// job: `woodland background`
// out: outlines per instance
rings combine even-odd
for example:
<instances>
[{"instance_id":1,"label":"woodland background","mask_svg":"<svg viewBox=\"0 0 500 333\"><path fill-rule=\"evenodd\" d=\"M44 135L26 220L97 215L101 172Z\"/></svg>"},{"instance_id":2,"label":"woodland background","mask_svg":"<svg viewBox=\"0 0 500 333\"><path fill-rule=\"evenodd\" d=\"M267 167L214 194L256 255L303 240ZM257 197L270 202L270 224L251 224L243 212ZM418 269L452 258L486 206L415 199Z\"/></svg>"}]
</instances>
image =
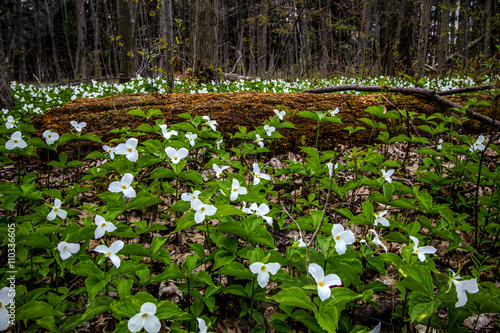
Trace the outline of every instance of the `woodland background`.
<instances>
[{"instance_id":1,"label":"woodland background","mask_svg":"<svg viewBox=\"0 0 500 333\"><path fill-rule=\"evenodd\" d=\"M254 77L292 79L299 78L313 79L339 75L360 77L403 74L420 76L437 74L458 73L480 56L488 58L496 52L495 45L500 45L500 1L494 0L337 0L58 0L1 0L0 5L0 57L9 79L20 82L71 83L86 80L120 78L121 82L138 75L145 77L164 75L173 83L173 72L184 73L190 67L189 75L206 81L220 79L222 72Z\"/></svg>"}]
</instances>

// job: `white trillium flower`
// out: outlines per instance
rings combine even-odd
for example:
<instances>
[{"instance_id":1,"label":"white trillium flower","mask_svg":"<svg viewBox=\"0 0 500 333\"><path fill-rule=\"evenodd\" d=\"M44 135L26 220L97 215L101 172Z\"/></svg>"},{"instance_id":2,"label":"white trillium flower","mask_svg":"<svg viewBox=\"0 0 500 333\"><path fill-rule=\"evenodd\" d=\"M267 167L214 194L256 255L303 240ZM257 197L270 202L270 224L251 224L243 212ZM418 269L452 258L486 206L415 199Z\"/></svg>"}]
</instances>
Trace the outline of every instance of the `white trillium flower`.
<instances>
[{"instance_id":1,"label":"white trillium flower","mask_svg":"<svg viewBox=\"0 0 500 333\"><path fill-rule=\"evenodd\" d=\"M392 183L392 178L390 177L394 174L395 170L393 169L387 171L385 170L381 170L382 176L387 182Z\"/></svg>"},{"instance_id":2,"label":"white trillium flower","mask_svg":"<svg viewBox=\"0 0 500 333\"><path fill-rule=\"evenodd\" d=\"M59 138L59 134L51 131L52 130L47 130L43 132L43 137L45 138L47 145L50 145L57 141Z\"/></svg>"},{"instance_id":3,"label":"white trillium flower","mask_svg":"<svg viewBox=\"0 0 500 333\"><path fill-rule=\"evenodd\" d=\"M71 257L71 255L76 253L78 252L80 248L80 244L70 243L68 243L63 241L59 243L57 247L60 253L60 256L63 261L66 260Z\"/></svg>"},{"instance_id":4,"label":"white trillium flower","mask_svg":"<svg viewBox=\"0 0 500 333\"><path fill-rule=\"evenodd\" d=\"M458 300L454 307L461 307L465 305L468 301L466 292L471 293L475 293L479 292L479 290L476 278L468 280L456 280L461 277L452 271L453 277L451 280L455 286L457 294Z\"/></svg>"},{"instance_id":5,"label":"white trillium flower","mask_svg":"<svg viewBox=\"0 0 500 333\"><path fill-rule=\"evenodd\" d=\"M230 166L225 166L219 167L219 166L214 164L213 167L213 168L216 173L216 177L219 178L224 170L228 169L229 167Z\"/></svg>"},{"instance_id":6,"label":"white trillium flower","mask_svg":"<svg viewBox=\"0 0 500 333\"><path fill-rule=\"evenodd\" d=\"M101 245L97 246L94 250L95 252L104 253L111 261L116 268L119 268L120 264L120 259L116 254L122 249L124 245L123 241L119 240L117 240L110 245L109 248L105 245Z\"/></svg>"},{"instance_id":7,"label":"white trillium flower","mask_svg":"<svg viewBox=\"0 0 500 333\"><path fill-rule=\"evenodd\" d=\"M247 194L247 189L244 187L240 187L240 184L238 180L234 179L232 181L232 186L231 190L230 199L232 201L236 200L239 194L243 194L241 195Z\"/></svg>"},{"instance_id":8,"label":"white trillium flower","mask_svg":"<svg viewBox=\"0 0 500 333\"><path fill-rule=\"evenodd\" d=\"M16 127L14 118L12 117L14 116L8 116L6 121L5 125L7 129L15 128Z\"/></svg>"},{"instance_id":9,"label":"white trillium flower","mask_svg":"<svg viewBox=\"0 0 500 333\"><path fill-rule=\"evenodd\" d=\"M439 139L437 147L437 149L441 150L442 148L443 139Z\"/></svg>"},{"instance_id":10,"label":"white trillium flower","mask_svg":"<svg viewBox=\"0 0 500 333\"><path fill-rule=\"evenodd\" d=\"M416 237L412 236L409 236L412 241L414 242L413 253L417 254L418 258L421 262L424 262L426 258L424 254L433 254L438 250L432 246L428 246L418 247L419 241Z\"/></svg>"},{"instance_id":11,"label":"white trillium flower","mask_svg":"<svg viewBox=\"0 0 500 333\"><path fill-rule=\"evenodd\" d=\"M388 227L390 226L390 222L384 217L387 213L389 211L385 210L374 215L375 218L374 223L375 226L379 224L384 225L382 226Z\"/></svg>"},{"instance_id":12,"label":"white trillium flower","mask_svg":"<svg viewBox=\"0 0 500 333\"><path fill-rule=\"evenodd\" d=\"M264 146L263 138L261 138L259 134L256 134L256 141L260 147L261 148L265 147Z\"/></svg>"},{"instance_id":13,"label":"white trillium flower","mask_svg":"<svg viewBox=\"0 0 500 333\"><path fill-rule=\"evenodd\" d=\"M20 131L16 131L11 135L11 139L6 142L5 144L5 148L9 150L11 150L15 148L19 148L22 149L27 147L27 143L22 139L22 134Z\"/></svg>"},{"instance_id":14,"label":"white trillium flower","mask_svg":"<svg viewBox=\"0 0 500 333\"><path fill-rule=\"evenodd\" d=\"M283 121L284 118L283 118L286 114L286 112L284 111L280 111L276 109L273 110L277 117L278 116L281 122L282 121Z\"/></svg>"},{"instance_id":15,"label":"white trillium flower","mask_svg":"<svg viewBox=\"0 0 500 333\"><path fill-rule=\"evenodd\" d=\"M136 162L138 158L138 153L136 148L139 141L135 138L130 138L125 142L127 143L122 143L116 146L114 150L114 153L122 155L125 155L128 160L132 162Z\"/></svg>"},{"instance_id":16,"label":"white trillium flower","mask_svg":"<svg viewBox=\"0 0 500 333\"><path fill-rule=\"evenodd\" d=\"M87 126L86 122L82 122L78 123L75 121L71 121L70 124L74 127L77 132L81 132L83 128Z\"/></svg>"},{"instance_id":17,"label":"white trillium flower","mask_svg":"<svg viewBox=\"0 0 500 333\"><path fill-rule=\"evenodd\" d=\"M270 210L267 204L263 203L259 206L257 206L257 203L254 203L248 208L252 210L257 217L262 217L271 227L273 223L273 221L272 217L266 216L270 211Z\"/></svg>"},{"instance_id":18,"label":"white trillium flower","mask_svg":"<svg viewBox=\"0 0 500 333\"><path fill-rule=\"evenodd\" d=\"M331 296L331 292L330 287L336 285L342 285L342 282L339 276L335 274L330 274L325 276L323 268L317 264L313 263L309 265L308 270L314 279L317 284L317 289L318 295L322 301L326 300Z\"/></svg>"},{"instance_id":19,"label":"white trillium flower","mask_svg":"<svg viewBox=\"0 0 500 333\"><path fill-rule=\"evenodd\" d=\"M220 140L216 141L216 144L217 150L220 150L220 146L223 142L223 141L222 137Z\"/></svg>"},{"instance_id":20,"label":"white trillium flower","mask_svg":"<svg viewBox=\"0 0 500 333\"><path fill-rule=\"evenodd\" d=\"M368 333L380 333L381 329L381 322L379 322L379 324L371 331Z\"/></svg>"},{"instance_id":21,"label":"white trillium flower","mask_svg":"<svg viewBox=\"0 0 500 333\"><path fill-rule=\"evenodd\" d=\"M388 250L384 243L380 240L378 235L374 229L369 229L369 232L373 233L374 236L371 242L373 242L375 245L380 246L384 248L385 252L389 251Z\"/></svg>"},{"instance_id":22,"label":"white trillium flower","mask_svg":"<svg viewBox=\"0 0 500 333\"><path fill-rule=\"evenodd\" d=\"M330 111L330 116L332 117L337 115L340 111L338 107L336 108L335 109L335 110Z\"/></svg>"},{"instance_id":23,"label":"white trillium flower","mask_svg":"<svg viewBox=\"0 0 500 333\"><path fill-rule=\"evenodd\" d=\"M271 136L273 135L271 134L275 131L275 127L267 125L266 126L265 124L264 129L266 133L266 135Z\"/></svg>"},{"instance_id":24,"label":"white trillium flower","mask_svg":"<svg viewBox=\"0 0 500 333\"><path fill-rule=\"evenodd\" d=\"M168 140L173 136L177 136L178 134L178 132L174 130L168 131L167 130L167 125L165 124L158 125L161 129L163 137Z\"/></svg>"},{"instance_id":25,"label":"white trillium flower","mask_svg":"<svg viewBox=\"0 0 500 333\"><path fill-rule=\"evenodd\" d=\"M296 244L296 246L300 248L301 247L305 247L307 246L305 242L303 240L302 236L300 235L298 240L296 241L294 245Z\"/></svg>"},{"instance_id":26,"label":"white trillium flower","mask_svg":"<svg viewBox=\"0 0 500 333\"><path fill-rule=\"evenodd\" d=\"M474 144L470 146L470 150L471 152L480 151L485 151L483 150L487 147L482 143L486 140L485 139L483 135L480 135Z\"/></svg>"},{"instance_id":27,"label":"white trillium flower","mask_svg":"<svg viewBox=\"0 0 500 333\"><path fill-rule=\"evenodd\" d=\"M207 121L207 125L210 126L213 131L216 131L216 126L218 125L217 121L213 120L212 119L211 121L209 116L203 116L202 118L206 120Z\"/></svg>"},{"instance_id":28,"label":"white trillium flower","mask_svg":"<svg viewBox=\"0 0 500 333\"><path fill-rule=\"evenodd\" d=\"M337 162L334 167L332 162L328 162L330 163L327 163L327 166L330 178L331 178L333 174L333 170L338 168L338 162Z\"/></svg>"},{"instance_id":29,"label":"white trillium flower","mask_svg":"<svg viewBox=\"0 0 500 333\"><path fill-rule=\"evenodd\" d=\"M0 291L0 331L6 330L8 326L9 328L10 322L9 311L6 306L9 306L15 295L15 291L10 289L9 287L3 287Z\"/></svg>"},{"instance_id":30,"label":"white trillium flower","mask_svg":"<svg viewBox=\"0 0 500 333\"><path fill-rule=\"evenodd\" d=\"M198 197L201 192L202 191L196 190L192 193L184 193L181 195L181 199L184 201L192 202L190 201L194 200L199 198Z\"/></svg>"},{"instance_id":31,"label":"white trillium flower","mask_svg":"<svg viewBox=\"0 0 500 333\"><path fill-rule=\"evenodd\" d=\"M109 191L114 193L123 192L124 196L128 198L133 198L137 195L131 184L133 180L133 175L129 173L126 173L121 179L120 181L116 181L111 183L108 188Z\"/></svg>"},{"instance_id":32,"label":"white trillium flower","mask_svg":"<svg viewBox=\"0 0 500 333\"><path fill-rule=\"evenodd\" d=\"M197 137L197 134L194 134L190 132L189 132L185 134L185 137L188 138L190 145L193 146L195 145L195 141Z\"/></svg>"},{"instance_id":33,"label":"white trillium flower","mask_svg":"<svg viewBox=\"0 0 500 333\"><path fill-rule=\"evenodd\" d=\"M281 267L279 263L270 263L264 264L260 262L255 262L249 266L250 271L255 274L257 274L257 281L260 287L265 288L267 285L269 281L269 274L275 275L280 268Z\"/></svg>"},{"instance_id":34,"label":"white trillium flower","mask_svg":"<svg viewBox=\"0 0 500 333\"><path fill-rule=\"evenodd\" d=\"M111 159L114 159L115 148L111 147L107 145L103 145L103 147L104 151L108 153Z\"/></svg>"},{"instance_id":35,"label":"white trillium flower","mask_svg":"<svg viewBox=\"0 0 500 333\"><path fill-rule=\"evenodd\" d=\"M340 224L335 224L332 228L332 232L333 238L335 241L335 248L338 254L341 255L345 253L346 251L347 245L350 245L354 243L355 239L354 233L352 231L348 230L344 230L344 227Z\"/></svg>"},{"instance_id":36,"label":"white trillium flower","mask_svg":"<svg viewBox=\"0 0 500 333\"><path fill-rule=\"evenodd\" d=\"M207 326L205 322L202 318L197 318L198 326L200 333L206 333L207 331Z\"/></svg>"},{"instance_id":37,"label":"white trillium flower","mask_svg":"<svg viewBox=\"0 0 500 333\"><path fill-rule=\"evenodd\" d=\"M47 220L50 221L54 220L56 217L57 215L60 219L64 220L66 217L67 216L67 212L65 210L61 209L61 200L56 198L54 201L53 209L52 210L47 216Z\"/></svg>"},{"instance_id":38,"label":"white trillium flower","mask_svg":"<svg viewBox=\"0 0 500 333\"><path fill-rule=\"evenodd\" d=\"M104 235L106 231L109 232L113 232L117 228L113 223L105 221L105 220L102 216L98 215L96 215L94 220L97 226L97 227L95 231L95 239L99 239L100 238Z\"/></svg>"},{"instance_id":39,"label":"white trillium flower","mask_svg":"<svg viewBox=\"0 0 500 333\"><path fill-rule=\"evenodd\" d=\"M252 209L251 208L247 208L246 206L246 202L242 201L242 205L241 210L245 213L249 214L253 214L254 213Z\"/></svg>"},{"instance_id":40,"label":"white trillium flower","mask_svg":"<svg viewBox=\"0 0 500 333\"><path fill-rule=\"evenodd\" d=\"M191 201L191 208L192 208L196 211L195 214L194 218L196 223L198 224L204 221L205 217L214 215L216 213L217 209L216 207L212 205L204 204L201 200L197 199L195 199Z\"/></svg>"},{"instance_id":41,"label":"white trillium flower","mask_svg":"<svg viewBox=\"0 0 500 333\"><path fill-rule=\"evenodd\" d=\"M177 150L176 149L171 147L168 147L164 149L173 164L177 164L184 158L188 155L188 150L185 148L181 148Z\"/></svg>"},{"instance_id":42,"label":"white trillium flower","mask_svg":"<svg viewBox=\"0 0 500 333\"><path fill-rule=\"evenodd\" d=\"M146 332L151 333L155 333L159 332L161 328L161 324L159 320L155 315L157 310L156 305L150 302L147 302L142 305L139 313L135 315L128 321L127 325L128 329L132 332L139 332L144 328Z\"/></svg>"},{"instance_id":43,"label":"white trillium flower","mask_svg":"<svg viewBox=\"0 0 500 333\"><path fill-rule=\"evenodd\" d=\"M262 173L260 171L259 165L256 163L254 163L253 166L253 185L256 185L260 183L260 179L264 179L269 180L271 179L270 176Z\"/></svg>"}]
</instances>

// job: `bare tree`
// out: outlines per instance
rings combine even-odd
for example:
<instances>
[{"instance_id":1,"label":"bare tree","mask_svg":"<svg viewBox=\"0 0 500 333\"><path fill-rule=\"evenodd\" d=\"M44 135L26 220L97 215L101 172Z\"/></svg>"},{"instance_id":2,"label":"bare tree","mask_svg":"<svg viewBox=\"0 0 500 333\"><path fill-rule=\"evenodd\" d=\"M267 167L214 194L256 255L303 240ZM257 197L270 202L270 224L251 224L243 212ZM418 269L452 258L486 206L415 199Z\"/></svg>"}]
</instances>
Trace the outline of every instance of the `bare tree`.
<instances>
[{"instance_id":1,"label":"bare tree","mask_svg":"<svg viewBox=\"0 0 500 333\"><path fill-rule=\"evenodd\" d=\"M0 109L3 108L11 109L13 106L13 102L12 93L10 87L10 81L8 78L7 66L4 51L4 47L1 34L0 35Z\"/></svg>"},{"instance_id":2,"label":"bare tree","mask_svg":"<svg viewBox=\"0 0 500 333\"><path fill-rule=\"evenodd\" d=\"M77 0L76 3L77 30L77 39L76 62L76 71L77 79L88 79L87 51L87 45L86 41L87 33L87 29L85 13L85 0Z\"/></svg>"},{"instance_id":3,"label":"bare tree","mask_svg":"<svg viewBox=\"0 0 500 333\"><path fill-rule=\"evenodd\" d=\"M421 9L420 11L421 15L420 20L419 35L417 51L417 74L420 76L424 76L425 72L425 66L427 59L427 55L428 37L430 21L430 6L431 8L430 0L421 0Z\"/></svg>"},{"instance_id":4,"label":"bare tree","mask_svg":"<svg viewBox=\"0 0 500 333\"><path fill-rule=\"evenodd\" d=\"M167 81L168 92L171 93L174 87L174 68L173 64L174 58L174 54L173 50L174 46L173 25L172 8L172 0L164 0L161 2L160 33L164 43L162 46L163 49L160 64L164 71Z\"/></svg>"},{"instance_id":5,"label":"bare tree","mask_svg":"<svg viewBox=\"0 0 500 333\"><path fill-rule=\"evenodd\" d=\"M125 82L135 75L134 61L133 57L135 52L135 35L134 22L131 15L127 0L116 0L117 20L117 24L120 43L123 45L119 49L119 55L120 81Z\"/></svg>"}]
</instances>

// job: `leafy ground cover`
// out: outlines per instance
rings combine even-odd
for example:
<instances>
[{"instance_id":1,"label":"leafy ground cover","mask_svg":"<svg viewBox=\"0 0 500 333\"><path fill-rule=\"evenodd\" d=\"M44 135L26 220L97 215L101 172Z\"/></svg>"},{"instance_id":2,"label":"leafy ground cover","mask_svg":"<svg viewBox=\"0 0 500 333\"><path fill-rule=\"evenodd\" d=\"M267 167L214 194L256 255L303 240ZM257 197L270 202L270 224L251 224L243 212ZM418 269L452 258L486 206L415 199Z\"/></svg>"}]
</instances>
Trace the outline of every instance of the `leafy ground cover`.
<instances>
[{"instance_id":1,"label":"leafy ground cover","mask_svg":"<svg viewBox=\"0 0 500 333\"><path fill-rule=\"evenodd\" d=\"M295 127L286 111L278 110L258 128L242 128L228 140L223 140L216 123L207 116L180 115L185 122L170 125L158 120L155 125L116 128L120 138L99 150L73 160L56 150L71 141L101 140L86 130L86 124L73 121L71 133L45 132L43 140L31 135L30 115L73 98L73 94L116 93L117 85L97 85L56 92L15 84L16 109L4 111L0 145L2 163L0 193L2 248L0 329L28 332L106 331L125 332L169 330L173 332L375 332L438 331L443 332L494 331L499 329L500 178L498 136L490 131L475 137L465 134L462 124L467 121L462 112L427 115L369 107L363 120L377 142L360 147L341 145L330 151L318 150L318 142L296 154L277 150L281 130ZM318 122L318 133L323 122L341 123L346 110L336 109L326 112L301 111L298 115ZM133 92L151 89L152 80L137 80ZM147 120L159 111L137 109L130 113ZM256 90L276 83L248 82ZM492 92L491 108L496 108L496 94ZM355 137L357 129L351 128L348 132ZM144 139L153 132L157 137ZM32 164L33 159L47 161Z\"/></svg>"}]
</instances>

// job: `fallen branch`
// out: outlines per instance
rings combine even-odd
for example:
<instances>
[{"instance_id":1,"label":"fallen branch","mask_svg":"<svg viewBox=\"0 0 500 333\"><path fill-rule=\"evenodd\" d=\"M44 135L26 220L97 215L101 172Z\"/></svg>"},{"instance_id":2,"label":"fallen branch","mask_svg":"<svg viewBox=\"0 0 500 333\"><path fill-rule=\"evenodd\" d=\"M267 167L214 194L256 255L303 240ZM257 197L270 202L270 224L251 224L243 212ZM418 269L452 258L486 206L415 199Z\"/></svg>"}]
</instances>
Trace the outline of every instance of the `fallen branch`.
<instances>
[{"instance_id":1,"label":"fallen branch","mask_svg":"<svg viewBox=\"0 0 500 333\"><path fill-rule=\"evenodd\" d=\"M315 93L315 94L336 92L354 90L352 91L375 92L381 92L398 93L406 95L422 95L431 99L448 108L455 108L461 110L462 106L443 97L443 95L450 95L453 90L441 92L437 92L433 90L423 88L411 87L394 87L372 86L366 86L354 84L350 84L346 85L343 85L328 87L305 90L299 92L306 93ZM470 109L466 109L465 114L471 118L500 128L500 121L491 118L476 112ZM460 89L456 89L454 93L488 90L492 88L489 86L484 86L480 87L476 87ZM471 89L478 89L476 90L469 90Z\"/></svg>"}]
</instances>

